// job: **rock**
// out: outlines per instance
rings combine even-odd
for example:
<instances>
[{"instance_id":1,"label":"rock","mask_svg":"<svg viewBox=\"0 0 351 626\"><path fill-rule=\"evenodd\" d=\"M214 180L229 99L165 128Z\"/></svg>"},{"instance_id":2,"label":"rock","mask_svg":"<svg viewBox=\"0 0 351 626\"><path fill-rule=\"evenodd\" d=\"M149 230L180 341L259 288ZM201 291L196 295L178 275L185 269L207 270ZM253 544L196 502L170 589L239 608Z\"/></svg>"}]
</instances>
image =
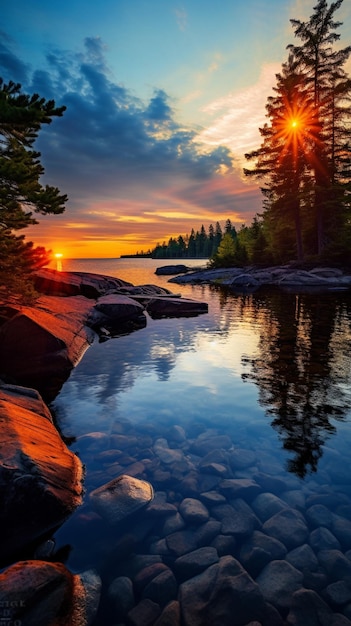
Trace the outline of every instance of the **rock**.
<instances>
[{"instance_id":1,"label":"rock","mask_svg":"<svg viewBox=\"0 0 351 626\"><path fill-rule=\"evenodd\" d=\"M321 526L325 527L330 529L332 524L332 514L328 508L321 504L315 504L307 509L305 515L307 521L312 528L315 528Z\"/></svg>"},{"instance_id":2,"label":"rock","mask_svg":"<svg viewBox=\"0 0 351 626\"><path fill-rule=\"evenodd\" d=\"M169 569L164 563L160 562L156 562L146 566L139 571L134 578L133 583L135 589L138 594L141 594L144 589L153 579L157 577L162 573Z\"/></svg>"},{"instance_id":3,"label":"rock","mask_svg":"<svg viewBox=\"0 0 351 626\"><path fill-rule=\"evenodd\" d=\"M309 541L311 546L316 553L321 550L330 549L340 549L340 543L332 533L328 529L323 527L320 527L311 532Z\"/></svg>"},{"instance_id":4,"label":"rock","mask_svg":"<svg viewBox=\"0 0 351 626\"><path fill-rule=\"evenodd\" d=\"M346 584L344 580L340 580L335 582L328 585L325 589L323 594L325 599L333 606L343 606L346 604L351 602L351 592L350 585Z\"/></svg>"},{"instance_id":5,"label":"rock","mask_svg":"<svg viewBox=\"0 0 351 626\"><path fill-rule=\"evenodd\" d=\"M180 607L179 602L174 600L169 603L163 610L160 617L155 622L154 626L180 626L181 624Z\"/></svg>"},{"instance_id":6,"label":"rock","mask_svg":"<svg viewBox=\"0 0 351 626\"><path fill-rule=\"evenodd\" d=\"M107 595L111 614L113 611L114 620L124 621L128 613L135 605L133 586L131 579L126 576L120 576L113 580L108 588Z\"/></svg>"},{"instance_id":7,"label":"rock","mask_svg":"<svg viewBox=\"0 0 351 626\"><path fill-rule=\"evenodd\" d=\"M141 600L128 614L127 618L127 622L129 626L153 626L155 622L159 617L161 613L161 610L158 604L147 598Z\"/></svg>"},{"instance_id":8,"label":"rock","mask_svg":"<svg viewBox=\"0 0 351 626\"><path fill-rule=\"evenodd\" d=\"M87 626L92 623L99 603L99 595L90 596L87 606L88 576L85 581L86 588L79 575L73 575L60 563L50 563L39 561L20 561L3 571L0 575L0 620L10 624L32 624L36 626ZM95 611L90 610L93 602Z\"/></svg>"},{"instance_id":9,"label":"rock","mask_svg":"<svg viewBox=\"0 0 351 626\"><path fill-rule=\"evenodd\" d=\"M171 601L177 598L178 585L173 572L167 567L166 570L161 573L150 581L143 591L143 598L149 598L163 608Z\"/></svg>"},{"instance_id":10,"label":"rock","mask_svg":"<svg viewBox=\"0 0 351 626\"><path fill-rule=\"evenodd\" d=\"M261 493L253 500L251 504L252 508L258 516L262 522L264 522L277 513L290 507L286 503L278 497L271 493Z\"/></svg>"},{"instance_id":11,"label":"rock","mask_svg":"<svg viewBox=\"0 0 351 626\"><path fill-rule=\"evenodd\" d=\"M178 449L173 449L169 448L168 441L164 438L158 438L155 442L153 447L156 455L159 457L162 462L166 464L170 464L178 461L182 461L184 457L184 453Z\"/></svg>"},{"instance_id":12,"label":"rock","mask_svg":"<svg viewBox=\"0 0 351 626\"><path fill-rule=\"evenodd\" d=\"M276 539L265 534L260 531L255 530L252 535L242 546L240 552L240 560L244 566L255 579L259 572L271 561L285 558L287 553L285 545Z\"/></svg>"},{"instance_id":13,"label":"rock","mask_svg":"<svg viewBox=\"0 0 351 626\"><path fill-rule=\"evenodd\" d=\"M293 594L290 609L287 618L287 624L290 626L330 626L331 623L332 611L324 601L320 597L317 593L311 590L302 589L297 591Z\"/></svg>"},{"instance_id":14,"label":"rock","mask_svg":"<svg viewBox=\"0 0 351 626\"><path fill-rule=\"evenodd\" d=\"M174 568L178 578L183 581L195 576L215 563L219 561L217 550L213 547L202 547L178 558L174 561Z\"/></svg>"},{"instance_id":15,"label":"rock","mask_svg":"<svg viewBox=\"0 0 351 626\"><path fill-rule=\"evenodd\" d=\"M296 568L303 572L306 570L313 571L311 572L318 570L319 563L317 558L314 552L308 544L304 544L296 548L288 553L286 557L287 561Z\"/></svg>"},{"instance_id":16,"label":"rock","mask_svg":"<svg viewBox=\"0 0 351 626\"><path fill-rule=\"evenodd\" d=\"M122 475L93 491L90 494L90 501L93 509L111 524L116 524L151 502L154 496L153 488L150 483L126 475Z\"/></svg>"},{"instance_id":17,"label":"rock","mask_svg":"<svg viewBox=\"0 0 351 626\"><path fill-rule=\"evenodd\" d=\"M88 570L79 574L79 577L84 589L85 596L82 600L84 604L84 613L85 611L87 625L93 624L99 605L101 592L102 582L99 576L95 570Z\"/></svg>"},{"instance_id":18,"label":"rock","mask_svg":"<svg viewBox=\"0 0 351 626\"><path fill-rule=\"evenodd\" d=\"M228 450L232 445L232 441L228 435L214 435L213 433L209 433L205 432L196 439L193 443L190 451L202 457L204 457L211 451L218 449Z\"/></svg>"},{"instance_id":19,"label":"rock","mask_svg":"<svg viewBox=\"0 0 351 626\"><path fill-rule=\"evenodd\" d=\"M179 513L176 513L176 514L169 517L165 522L162 531L163 535L165 535L173 533L183 529L185 527L185 523L182 517Z\"/></svg>"},{"instance_id":20,"label":"rock","mask_svg":"<svg viewBox=\"0 0 351 626\"><path fill-rule=\"evenodd\" d=\"M252 511L247 511L246 508L239 505L235 507L228 504L223 504L212 508L212 515L221 521L221 534L231 534L238 537L244 537L250 535L253 531L256 525L256 519Z\"/></svg>"},{"instance_id":21,"label":"rock","mask_svg":"<svg viewBox=\"0 0 351 626\"><path fill-rule=\"evenodd\" d=\"M252 479L226 479L222 480L219 486L221 490L226 497L240 498L244 498L247 500L252 500L261 490L260 486Z\"/></svg>"},{"instance_id":22,"label":"rock","mask_svg":"<svg viewBox=\"0 0 351 626\"><path fill-rule=\"evenodd\" d=\"M229 535L225 535L219 534L212 540L211 546L215 548L219 556L232 555L234 556L236 554L237 542L234 536Z\"/></svg>"},{"instance_id":23,"label":"rock","mask_svg":"<svg viewBox=\"0 0 351 626\"><path fill-rule=\"evenodd\" d=\"M45 399L52 399L56 395L74 367L80 360L86 350L93 341L95 334L85 323L92 306L90 301L83 296L69 298L42 297L37 302L35 307L21 307L20 311L0 327L0 372L10 378L18 384L38 389Z\"/></svg>"},{"instance_id":24,"label":"rock","mask_svg":"<svg viewBox=\"0 0 351 626\"><path fill-rule=\"evenodd\" d=\"M237 448L237 449L231 451L229 457L229 462L233 470L244 469L253 465L254 465L257 459L256 452L246 449Z\"/></svg>"},{"instance_id":25,"label":"rock","mask_svg":"<svg viewBox=\"0 0 351 626\"><path fill-rule=\"evenodd\" d=\"M61 296L71 296L82 295L88 298L96 298L105 293L111 290L117 290L134 286L129 283L120 279L87 272L64 272L46 268L40 270L35 273L34 280L35 287L37 291L50 295Z\"/></svg>"},{"instance_id":26,"label":"rock","mask_svg":"<svg viewBox=\"0 0 351 626\"><path fill-rule=\"evenodd\" d=\"M126 295L116 294L109 294L104 296L99 297L89 318L89 324L99 325L103 324L115 326L117 324L133 318L138 317L143 314L144 307L142 305Z\"/></svg>"},{"instance_id":27,"label":"rock","mask_svg":"<svg viewBox=\"0 0 351 626\"><path fill-rule=\"evenodd\" d=\"M191 524L198 525L206 522L209 518L209 513L205 505L198 500L193 498L185 498L180 504L179 508L179 512L185 521L186 522L191 525Z\"/></svg>"},{"instance_id":28,"label":"rock","mask_svg":"<svg viewBox=\"0 0 351 626\"><path fill-rule=\"evenodd\" d=\"M192 316L207 313L208 311L208 304L205 302L197 301L185 298L168 298L158 297L152 299L147 302L146 307L147 311L151 318L170 317L179 317Z\"/></svg>"},{"instance_id":29,"label":"rock","mask_svg":"<svg viewBox=\"0 0 351 626\"><path fill-rule=\"evenodd\" d=\"M265 613L265 604L258 585L254 582L241 566L237 560L230 556L220 558L219 562L209 567L205 571L181 584L179 590L179 598L184 626L208 626L229 624L234 625L245 624L256 619L260 622L262 617Z\"/></svg>"},{"instance_id":30,"label":"rock","mask_svg":"<svg viewBox=\"0 0 351 626\"><path fill-rule=\"evenodd\" d=\"M288 608L291 604L293 594L302 587L303 576L301 572L285 561L280 560L270 561L257 577L256 581L265 599L272 604L279 610Z\"/></svg>"},{"instance_id":31,"label":"rock","mask_svg":"<svg viewBox=\"0 0 351 626\"><path fill-rule=\"evenodd\" d=\"M320 563L332 580L351 580L351 563L343 553L338 550L321 550L318 554L318 558Z\"/></svg>"},{"instance_id":32,"label":"rock","mask_svg":"<svg viewBox=\"0 0 351 626\"><path fill-rule=\"evenodd\" d=\"M351 549L351 522L347 519L338 515L334 514L332 516L332 525L331 530L334 535L340 543L343 549L347 550Z\"/></svg>"},{"instance_id":33,"label":"rock","mask_svg":"<svg viewBox=\"0 0 351 626\"><path fill-rule=\"evenodd\" d=\"M187 530L181 530L171 534L166 537L166 543L171 554L178 557L195 550L199 547L198 541L196 535L192 531L185 529Z\"/></svg>"},{"instance_id":34,"label":"rock","mask_svg":"<svg viewBox=\"0 0 351 626\"><path fill-rule=\"evenodd\" d=\"M229 268L207 269L188 272L186 275L176 276L168 281L180 284L196 284L203 283L212 284L232 285L235 289L235 285L239 285L244 286L248 285L253 288L276 285L282 288L292 287L301 289L306 288L321 291L327 291L337 288L348 289L351 285L351 276L335 273L334 268L313 269L309 271L297 270L285 266L268 268L263 271L252 267L246 269L238 268Z\"/></svg>"},{"instance_id":35,"label":"rock","mask_svg":"<svg viewBox=\"0 0 351 626\"><path fill-rule=\"evenodd\" d=\"M189 271L189 269L186 265L182 264L176 264L174 265L170 265L162 266L156 269L155 274L158 275L171 275L185 273Z\"/></svg>"},{"instance_id":36,"label":"rock","mask_svg":"<svg viewBox=\"0 0 351 626\"><path fill-rule=\"evenodd\" d=\"M284 509L266 521L263 526L263 531L282 542L288 549L292 549L306 542L308 535L308 529L301 514L292 509Z\"/></svg>"},{"instance_id":37,"label":"rock","mask_svg":"<svg viewBox=\"0 0 351 626\"><path fill-rule=\"evenodd\" d=\"M53 424L51 416L40 396L33 391L14 386L0 387L0 486L2 504L0 518L3 560L30 544L37 541L51 530L59 526L82 502L83 467L78 457L67 448Z\"/></svg>"}]
</instances>

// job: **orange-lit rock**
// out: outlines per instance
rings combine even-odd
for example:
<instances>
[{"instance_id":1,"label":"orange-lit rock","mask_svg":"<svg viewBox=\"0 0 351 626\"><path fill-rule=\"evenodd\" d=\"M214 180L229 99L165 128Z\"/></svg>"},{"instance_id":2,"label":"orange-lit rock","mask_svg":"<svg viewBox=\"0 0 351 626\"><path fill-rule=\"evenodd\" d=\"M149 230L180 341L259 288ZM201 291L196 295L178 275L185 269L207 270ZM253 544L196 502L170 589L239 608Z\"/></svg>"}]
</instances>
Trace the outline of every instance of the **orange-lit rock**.
<instances>
[{"instance_id":1,"label":"orange-lit rock","mask_svg":"<svg viewBox=\"0 0 351 626\"><path fill-rule=\"evenodd\" d=\"M21 307L16 314L0 327L0 375L14 383L38 389L44 397L50 399L55 396L73 368L79 361L86 350L94 339L94 332L86 326L86 320L92 308L92 301L81 296L64 298L60 297L44 297L38 300L35 307Z\"/></svg>"},{"instance_id":2,"label":"orange-lit rock","mask_svg":"<svg viewBox=\"0 0 351 626\"><path fill-rule=\"evenodd\" d=\"M93 273L85 272L64 272L45 268L36 272L34 283L37 290L48 295L63 296L69 296L82 295L88 298L96 298L110 290L117 290L121 287L132 285L120 279Z\"/></svg>"},{"instance_id":3,"label":"orange-lit rock","mask_svg":"<svg viewBox=\"0 0 351 626\"><path fill-rule=\"evenodd\" d=\"M99 604L100 586L100 581L97 576L89 572L79 575L70 573L63 564L31 560L19 562L0 573L0 623L39 626L87 626L92 623Z\"/></svg>"},{"instance_id":4,"label":"orange-lit rock","mask_svg":"<svg viewBox=\"0 0 351 626\"><path fill-rule=\"evenodd\" d=\"M83 469L79 458L70 451L64 443L52 422L50 414L39 395L35 396L35 391L6 386L0 387L0 492L1 504L0 517L1 539L1 557L3 563L11 557L61 524L82 501L82 491Z\"/></svg>"}]
</instances>

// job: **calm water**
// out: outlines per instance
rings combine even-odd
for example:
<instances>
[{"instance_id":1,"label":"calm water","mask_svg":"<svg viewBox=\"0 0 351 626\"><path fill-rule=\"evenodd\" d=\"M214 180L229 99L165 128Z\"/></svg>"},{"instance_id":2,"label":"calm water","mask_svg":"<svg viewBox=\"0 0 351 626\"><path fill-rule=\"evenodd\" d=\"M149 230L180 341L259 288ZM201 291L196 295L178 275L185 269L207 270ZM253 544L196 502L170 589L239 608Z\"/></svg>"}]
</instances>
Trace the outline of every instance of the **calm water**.
<instances>
[{"instance_id":1,"label":"calm water","mask_svg":"<svg viewBox=\"0 0 351 626\"><path fill-rule=\"evenodd\" d=\"M290 489L305 496L319 492L350 494L348 471L351 437L351 372L351 299L348 294L320 295L297 295L271 291L264 295L237 295L207 286L181 286L167 282L168 278L154 275L155 268L166 263L149 259L63 261L63 270L92 271L119 277L135 284L155 283L190 298L208 301L209 313L198 317L155 320L148 318L146 327L128 335L93 344L65 384L52 406L63 436L74 439L71 448L79 454L86 467L86 502L58 532L56 538L58 548L67 551L66 563L74 572L93 567L110 581L116 573L107 565L111 536L100 526L90 508L88 498L90 490L105 483L122 473L143 474L153 464L152 443L157 437L166 437L173 425L182 427L190 439L207 432L229 435L235 449L254 452L256 460L254 465L237 472L236 477L250 477L258 471L281 478ZM122 431L146 441L143 449L132 447L114 456L111 436ZM200 266L202 261L191 261L194 266ZM163 489L162 482L155 489ZM173 486L166 484L168 492Z\"/></svg>"}]
</instances>

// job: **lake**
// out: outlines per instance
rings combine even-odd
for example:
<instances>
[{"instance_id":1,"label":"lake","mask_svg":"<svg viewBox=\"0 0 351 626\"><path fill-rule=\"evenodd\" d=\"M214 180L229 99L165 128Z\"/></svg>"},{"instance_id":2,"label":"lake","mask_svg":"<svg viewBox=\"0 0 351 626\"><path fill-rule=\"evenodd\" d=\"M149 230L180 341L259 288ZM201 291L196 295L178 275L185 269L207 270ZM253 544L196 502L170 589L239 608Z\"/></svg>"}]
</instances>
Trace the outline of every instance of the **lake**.
<instances>
[{"instance_id":1,"label":"lake","mask_svg":"<svg viewBox=\"0 0 351 626\"><path fill-rule=\"evenodd\" d=\"M244 487L257 483L262 491L303 515L308 533L299 543L312 547L316 559L321 551L332 548L348 556L351 548L350 501L351 389L351 297L348 292L316 295L287 293L274 290L247 295L236 295L227 290L205 285L185 286L167 282L169 277L155 275L155 267L179 262L147 259L100 259L96 260L63 260L63 270L95 272L121 278L134 284L157 284L183 296L208 302L209 313L195 317L153 320L148 316L145 328L91 346L51 405L59 429L86 466L85 502L55 535L56 549L73 572L94 568L103 580L102 607L94 624L106 626L124 622L116 617L111 588L116 578L137 576L136 560L142 556L144 565L161 558L172 569L177 553L165 549L165 528L140 512L138 519L116 533L90 507L89 492L123 473L147 480L153 485L157 500L179 506L182 499L190 497L205 503L212 519L223 521L218 507L211 508L211 499L223 498L223 480L234 478L240 489L237 497L255 512L259 531L266 525L255 494ZM342 613L351 619L351 592L339 600L326 589L336 580L325 578L328 567L319 563L313 566L301 565L304 588L313 589L333 613ZM245 565L255 579L260 573L258 565L251 568L244 557L249 531L226 532L222 531L203 545L219 546L219 556L226 554L224 544L235 537L228 552ZM321 506L328 522L312 520L310 511ZM300 544L290 544L285 559L297 566L290 553L301 548ZM204 266L203 260L184 260L185 265ZM290 607L281 608L277 599L277 606L284 618ZM325 529L332 538L328 544Z\"/></svg>"}]
</instances>

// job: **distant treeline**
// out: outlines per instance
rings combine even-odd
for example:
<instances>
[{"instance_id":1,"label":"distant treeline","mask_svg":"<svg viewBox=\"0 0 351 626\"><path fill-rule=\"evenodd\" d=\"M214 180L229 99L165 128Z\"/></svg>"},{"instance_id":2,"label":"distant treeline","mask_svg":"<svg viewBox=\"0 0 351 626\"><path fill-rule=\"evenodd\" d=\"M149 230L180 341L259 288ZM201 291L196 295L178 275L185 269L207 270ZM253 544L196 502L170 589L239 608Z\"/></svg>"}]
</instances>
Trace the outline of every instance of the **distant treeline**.
<instances>
[{"instance_id":1,"label":"distant treeline","mask_svg":"<svg viewBox=\"0 0 351 626\"><path fill-rule=\"evenodd\" d=\"M152 249L150 249L146 252L142 251L138 252L134 255L123 255L127 256L147 257L159 259L175 259L198 258L212 258L216 253L225 234L229 234L236 240L237 232L230 219L227 219L223 230L219 222L214 225L210 224L207 230L202 224L200 231L191 230L191 233L184 236L170 237L168 242L159 243Z\"/></svg>"}]
</instances>

